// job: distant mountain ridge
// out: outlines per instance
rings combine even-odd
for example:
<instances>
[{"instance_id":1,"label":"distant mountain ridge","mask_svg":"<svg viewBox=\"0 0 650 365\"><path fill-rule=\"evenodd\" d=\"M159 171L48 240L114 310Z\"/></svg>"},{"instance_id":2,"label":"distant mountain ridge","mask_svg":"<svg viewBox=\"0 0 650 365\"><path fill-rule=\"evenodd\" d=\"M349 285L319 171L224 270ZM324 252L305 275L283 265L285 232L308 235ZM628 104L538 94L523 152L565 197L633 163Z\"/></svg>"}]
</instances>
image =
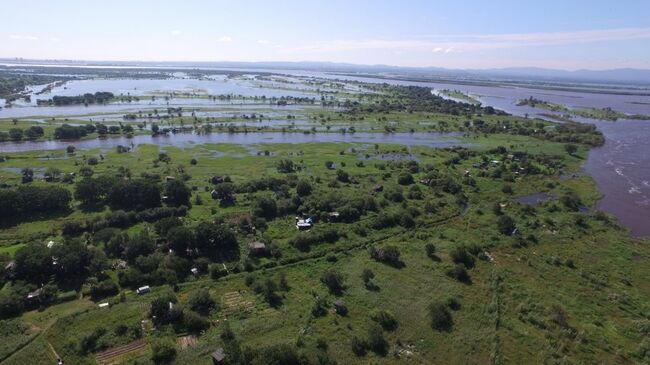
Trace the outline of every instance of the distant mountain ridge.
<instances>
[{"instance_id":1,"label":"distant mountain ridge","mask_svg":"<svg viewBox=\"0 0 650 365\"><path fill-rule=\"evenodd\" d=\"M533 79L545 81L565 81L588 82L620 83L642 85L650 85L650 69L643 69L625 68L601 70L570 70L550 69L535 67L522 67L479 69L450 69L438 67L408 67L377 64L373 65L312 61L290 62L282 62L278 61L264 62L212 61L208 62L178 61L164 61L160 62L144 61L90 61L56 60L0 59L0 63L60 65L82 66L108 66L163 67L258 68L273 69L310 70L330 72L367 73L383 73L424 76L474 78L489 78L493 77L519 79Z\"/></svg>"}]
</instances>

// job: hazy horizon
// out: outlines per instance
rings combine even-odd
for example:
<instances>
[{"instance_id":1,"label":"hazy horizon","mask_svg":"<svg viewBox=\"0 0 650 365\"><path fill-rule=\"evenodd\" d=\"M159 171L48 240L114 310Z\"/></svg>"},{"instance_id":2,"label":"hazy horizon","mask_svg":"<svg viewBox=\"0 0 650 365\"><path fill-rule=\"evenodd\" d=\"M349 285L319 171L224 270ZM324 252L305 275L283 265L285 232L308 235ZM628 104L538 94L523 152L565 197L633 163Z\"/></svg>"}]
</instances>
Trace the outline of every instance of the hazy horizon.
<instances>
[{"instance_id":1,"label":"hazy horizon","mask_svg":"<svg viewBox=\"0 0 650 365\"><path fill-rule=\"evenodd\" d=\"M103 6L73 1L56 3L33 0L3 4L6 14L26 14L6 19L0 26L0 58L12 59L101 61L116 62L325 62L406 67L436 67L454 69L482 69L528 67L567 70L604 70L625 68L650 69L650 23L646 15L650 10L650 2L629 0L613 4L608 1L549 1L542 6L503 0L489 3L471 1L455 4L414 1L405 7L396 1L360 1L350 4L340 0L305 3L294 1L275 3L252 1L234 3L193 0L181 3L144 1L133 3L121 0Z\"/></svg>"}]
</instances>

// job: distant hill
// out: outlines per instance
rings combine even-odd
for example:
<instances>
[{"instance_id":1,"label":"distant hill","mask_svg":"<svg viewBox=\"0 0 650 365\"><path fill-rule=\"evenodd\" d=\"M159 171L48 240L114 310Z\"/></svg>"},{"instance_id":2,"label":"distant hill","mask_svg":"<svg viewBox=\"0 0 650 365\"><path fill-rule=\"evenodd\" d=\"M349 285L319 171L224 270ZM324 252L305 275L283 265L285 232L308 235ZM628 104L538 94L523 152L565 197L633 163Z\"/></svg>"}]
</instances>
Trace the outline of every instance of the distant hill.
<instances>
[{"instance_id":1,"label":"distant hill","mask_svg":"<svg viewBox=\"0 0 650 365\"><path fill-rule=\"evenodd\" d=\"M260 69L293 70L356 73L379 73L409 75L421 77L455 77L475 79L505 79L576 82L611 83L643 85L650 85L650 69L638 69L626 68L603 70L577 70L573 71L532 67L501 68L489 69L450 69L435 67L405 67L385 65L364 65L343 63L308 61L296 62L238 62L226 61L204 62L156 62L134 61L93 61L49 60L0 59L0 63L37 64L83 66L109 66L162 67L230 68L253 68Z\"/></svg>"}]
</instances>

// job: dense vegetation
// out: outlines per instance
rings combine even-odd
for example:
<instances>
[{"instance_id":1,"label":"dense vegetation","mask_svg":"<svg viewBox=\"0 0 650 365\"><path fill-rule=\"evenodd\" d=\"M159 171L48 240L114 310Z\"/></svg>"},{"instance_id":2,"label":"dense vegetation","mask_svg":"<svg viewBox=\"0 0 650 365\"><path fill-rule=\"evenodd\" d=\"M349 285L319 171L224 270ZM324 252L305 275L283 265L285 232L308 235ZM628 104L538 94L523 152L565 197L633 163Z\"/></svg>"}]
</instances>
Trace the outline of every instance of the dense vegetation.
<instances>
[{"instance_id":1,"label":"dense vegetation","mask_svg":"<svg viewBox=\"0 0 650 365\"><path fill-rule=\"evenodd\" d=\"M99 149L68 148L50 152L3 153L1 161L0 216L0 318L5 347L0 347L0 359L9 364L55 361L52 349L68 363L211 363L210 354L219 348L230 364L471 363L642 363L648 359L648 251L645 241L631 240L613 219L595 209L598 193L590 177L575 175L590 146L602 143L602 136L592 125L560 124L514 117L481 106L450 102L432 95L428 89L384 86L354 102L338 101L343 109L316 116L326 125L338 118L384 127L385 117L409 123L411 115L433 123L436 128L462 131L472 146L436 149L427 147L361 143L265 144L249 148L235 145L140 146ZM96 132L100 124L58 126L57 138L80 138ZM519 197L542 192L552 198L535 204L521 203ZM297 222L313 222L298 230ZM139 294L137 288L151 287Z\"/></svg>"}]
</instances>

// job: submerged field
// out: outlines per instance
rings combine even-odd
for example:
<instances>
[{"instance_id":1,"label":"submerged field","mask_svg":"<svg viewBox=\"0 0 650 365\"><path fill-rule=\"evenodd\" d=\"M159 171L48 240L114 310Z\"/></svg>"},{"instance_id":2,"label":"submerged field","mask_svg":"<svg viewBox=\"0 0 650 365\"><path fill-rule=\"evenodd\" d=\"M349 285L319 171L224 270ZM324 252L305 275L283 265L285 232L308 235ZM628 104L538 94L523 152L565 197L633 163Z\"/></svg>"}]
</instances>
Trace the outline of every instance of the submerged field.
<instances>
[{"instance_id":1,"label":"submerged field","mask_svg":"<svg viewBox=\"0 0 650 365\"><path fill-rule=\"evenodd\" d=\"M0 240L1 275L0 312L6 345L0 349L1 364L48 363L59 357L69 364L148 363L211 364L211 353L221 348L228 364L558 363L642 363L649 359L649 252L646 241L633 239L610 218L595 208L600 195L592 179L580 172L590 146L602 143L602 137L592 127L517 118L474 105L443 101L426 90L383 87L336 110L321 107L301 111L308 122L291 133L382 133L387 143L350 142L273 143L273 135L283 127L268 127L269 140L248 144L141 145L1 153L0 180L4 202ZM435 148L425 141L406 145L389 143L391 133L410 132L426 140L430 132L455 132L459 147ZM179 116L159 124L170 127L191 124L194 134L216 121ZM22 205L40 194L51 198L51 204ZM313 221L307 230L297 230L296 219ZM546 201L520 199L544 192ZM139 296L134 290L147 284L151 291ZM19 120L16 125L29 128L30 122ZM246 133L239 125L229 133ZM211 133L227 133L216 125ZM151 123L139 133L151 133Z\"/></svg>"}]
</instances>

